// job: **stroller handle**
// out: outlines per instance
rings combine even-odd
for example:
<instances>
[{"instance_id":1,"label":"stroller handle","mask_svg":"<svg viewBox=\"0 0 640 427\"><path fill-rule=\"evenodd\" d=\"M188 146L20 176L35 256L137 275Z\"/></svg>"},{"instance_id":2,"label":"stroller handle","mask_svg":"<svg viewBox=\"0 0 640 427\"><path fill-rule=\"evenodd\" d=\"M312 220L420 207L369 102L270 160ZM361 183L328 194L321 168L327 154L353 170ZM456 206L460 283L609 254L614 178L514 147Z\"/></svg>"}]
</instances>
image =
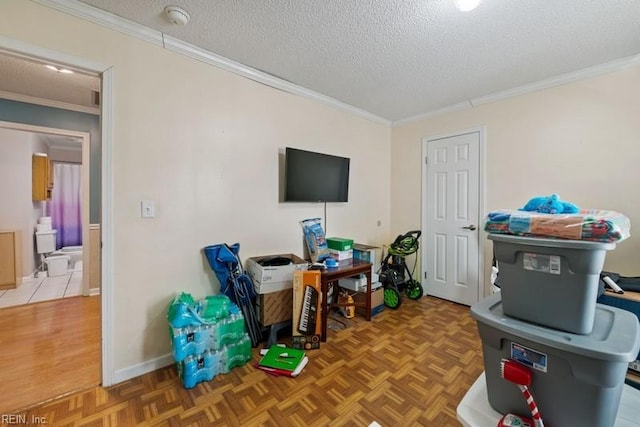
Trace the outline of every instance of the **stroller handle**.
<instances>
[{"instance_id":1,"label":"stroller handle","mask_svg":"<svg viewBox=\"0 0 640 427\"><path fill-rule=\"evenodd\" d=\"M420 238L421 234L421 230L411 230L413 231L409 231L402 235L397 236L393 244L395 245L398 244L404 239L412 237L413 239L417 240Z\"/></svg>"}]
</instances>

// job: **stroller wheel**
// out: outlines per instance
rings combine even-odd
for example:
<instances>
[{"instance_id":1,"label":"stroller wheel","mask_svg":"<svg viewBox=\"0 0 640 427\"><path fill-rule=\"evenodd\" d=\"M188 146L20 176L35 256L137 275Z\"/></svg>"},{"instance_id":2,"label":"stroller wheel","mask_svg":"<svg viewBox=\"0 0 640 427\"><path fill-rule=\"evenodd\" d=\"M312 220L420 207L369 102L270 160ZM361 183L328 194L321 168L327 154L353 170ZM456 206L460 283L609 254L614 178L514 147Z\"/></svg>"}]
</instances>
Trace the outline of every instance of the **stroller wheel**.
<instances>
[{"instance_id":1,"label":"stroller wheel","mask_svg":"<svg viewBox=\"0 0 640 427\"><path fill-rule=\"evenodd\" d=\"M423 296L423 289L421 284L415 280L410 280L406 285L405 289L405 293L407 297L413 300L417 300Z\"/></svg>"},{"instance_id":2,"label":"stroller wheel","mask_svg":"<svg viewBox=\"0 0 640 427\"><path fill-rule=\"evenodd\" d=\"M401 296L399 292L395 288L389 287L385 287L383 296L384 300L384 304L391 309L398 309L401 304Z\"/></svg>"}]
</instances>

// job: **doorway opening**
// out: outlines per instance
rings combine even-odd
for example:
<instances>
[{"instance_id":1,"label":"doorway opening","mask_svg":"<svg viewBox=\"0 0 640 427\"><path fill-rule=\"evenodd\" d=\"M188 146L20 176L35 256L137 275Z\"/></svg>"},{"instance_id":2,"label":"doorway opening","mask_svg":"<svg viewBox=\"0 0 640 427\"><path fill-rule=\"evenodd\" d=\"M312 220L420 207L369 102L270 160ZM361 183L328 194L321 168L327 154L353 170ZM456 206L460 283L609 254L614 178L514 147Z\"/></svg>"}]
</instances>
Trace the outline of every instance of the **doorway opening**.
<instances>
[{"instance_id":1,"label":"doorway opening","mask_svg":"<svg viewBox=\"0 0 640 427\"><path fill-rule=\"evenodd\" d=\"M91 157L87 164L91 163L91 175L86 182L97 181L98 191L91 191L91 204L98 207L90 213L97 215L99 228L89 227L90 240L95 240L97 248L97 263L90 259L87 263L101 266L97 273L100 289L99 295L39 303L35 312L27 313L34 308L27 306L15 307L8 310L24 309L22 313L4 317L7 310L0 310L0 323L5 331L23 325L16 318L39 320L46 318L51 320L56 331L65 330L83 338L79 343L90 341L95 344L83 355L87 359L69 358L76 370L87 362L92 367L92 373L77 376L91 378L91 384L107 386L113 384L113 355L111 267L112 263L111 200L111 162L112 92L113 72L109 66L8 38L0 37L0 68L4 58L19 59L30 65L36 64L44 70L43 64L52 64L76 71L80 75L99 79L99 97L92 91L89 97L100 104L88 109L99 113L99 125L89 131L92 142L97 135L100 145L94 148L93 143L85 152ZM39 371L27 377L25 388L11 380L14 389L25 389L29 400L4 402L0 412L19 409L89 385L73 383L73 377L67 377L60 381L63 375L58 367L47 369L47 352L40 351L32 365ZM13 80L5 77L12 75L2 67L3 80L0 89L0 102L19 103L30 108L22 108L21 113L34 107L47 108L53 111L87 111L87 108L41 95L8 91L4 84ZM32 124L27 120L20 120L2 115L0 120L13 123ZM50 333L50 344L55 348L63 343L59 338ZM40 396L32 392L39 389L49 392L49 396ZM63 389L53 391L51 385L54 381L60 383ZM41 378L46 385L38 385L33 382L33 378ZM82 292L91 294L92 280L89 277L89 287ZM84 260L84 253L89 251L83 249L83 270L87 270ZM80 301L91 301L90 305L77 303ZM14 360L23 360L25 355L21 354ZM4 112L16 110L0 108ZM5 368L15 369L14 365ZM35 87L43 88L41 83ZM55 306L65 304L63 308ZM34 335L34 329L28 335ZM75 356L79 354L75 347ZM88 330L86 324L92 325ZM56 128L66 126L50 126ZM38 340L39 345L45 344Z\"/></svg>"},{"instance_id":2,"label":"doorway opening","mask_svg":"<svg viewBox=\"0 0 640 427\"><path fill-rule=\"evenodd\" d=\"M99 263L90 257L91 240L89 215L90 139L90 133L11 122L0 122L0 151L11 158L11 165L3 169L2 178L8 182L16 182L12 190L3 195L6 204L0 219L1 226L14 228L21 231L21 276L20 285L0 292L0 308L81 295L99 294L99 281L91 280L92 269L99 269ZM41 164L50 169L46 178L49 187L45 190L36 184ZM64 243L77 243L73 248ZM46 219L48 224L37 224Z\"/></svg>"}]
</instances>

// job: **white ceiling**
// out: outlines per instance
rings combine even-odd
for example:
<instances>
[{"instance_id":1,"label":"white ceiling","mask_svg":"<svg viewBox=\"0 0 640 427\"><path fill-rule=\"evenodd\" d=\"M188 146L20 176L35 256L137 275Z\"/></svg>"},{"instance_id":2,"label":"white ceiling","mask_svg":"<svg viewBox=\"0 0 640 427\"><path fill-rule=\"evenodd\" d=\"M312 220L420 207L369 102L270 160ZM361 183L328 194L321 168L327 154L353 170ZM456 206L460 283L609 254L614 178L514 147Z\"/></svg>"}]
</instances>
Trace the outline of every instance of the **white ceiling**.
<instances>
[{"instance_id":1,"label":"white ceiling","mask_svg":"<svg viewBox=\"0 0 640 427\"><path fill-rule=\"evenodd\" d=\"M47 64L26 58L5 53L0 51L0 96L4 92L60 102L90 108L95 108L93 92L100 92L100 78L75 70L74 74L66 74L53 71L45 67Z\"/></svg>"},{"instance_id":2,"label":"white ceiling","mask_svg":"<svg viewBox=\"0 0 640 427\"><path fill-rule=\"evenodd\" d=\"M392 122L413 118L458 105L471 105L473 100L622 59L640 62L640 0L484 0L477 9L466 13L458 11L450 0L81 0L86 3L219 55ZM162 12L166 5L179 5L192 15L187 26L178 26L169 22Z\"/></svg>"}]
</instances>

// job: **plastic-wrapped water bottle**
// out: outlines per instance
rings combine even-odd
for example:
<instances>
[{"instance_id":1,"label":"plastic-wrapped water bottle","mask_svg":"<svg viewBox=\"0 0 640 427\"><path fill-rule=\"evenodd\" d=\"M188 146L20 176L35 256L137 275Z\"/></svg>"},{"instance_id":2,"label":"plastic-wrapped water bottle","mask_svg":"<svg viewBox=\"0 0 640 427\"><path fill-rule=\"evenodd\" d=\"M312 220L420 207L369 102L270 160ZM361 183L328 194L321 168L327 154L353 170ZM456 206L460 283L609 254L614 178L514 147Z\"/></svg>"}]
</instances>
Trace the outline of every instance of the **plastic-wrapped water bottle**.
<instances>
[{"instance_id":1,"label":"plastic-wrapped water bottle","mask_svg":"<svg viewBox=\"0 0 640 427\"><path fill-rule=\"evenodd\" d=\"M205 299L198 302L198 311L201 317L207 322L213 323L218 320L228 317L230 313L229 309L231 302L229 298L225 295L221 294L222 295L207 296Z\"/></svg>"},{"instance_id":2,"label":"plastic-wrapped water bottle","mask_svg":"<svg viewBox=\"0 0 640 427\"><path fill-rule=\"evenodd\" d=\"M240 339L246 333L245 328L244 318L242 315L232 314L218 325L218 330L217 343L220 347L234 343Z\"/></svg>"},{"instance_id":3,"label":"plastic-wrapped water bottle","mask_svg":"<svg viewBox=\"0 0 640 427\"><path fill-rule=\"evenodd\" d=\"M214 377L220 373L221 359L221 352L206 351L202 354L197 356L188 356L179 366L179 372L185 388L192 388L199 382L212 380Z\"/></svg>"},{"instance_id":4,"label":"plastic-wrapped water bottle","mask_svg":"<svg viewBox=\"0 0 640 427\"><path fill-rule=\"evenodd\" d=\"M195 339L195 334L192 326L188 326L181 328L170 328L174 360L181 363L187 356L195 354L195 347L193 343Z\"/></svg>"},{"instance_id":5,"label":"plastic-wrapped water bottle","mask_svg":"<svg viewBox=\"0 0 640 427\"><path fill-rule=\"evenodd\" d=\"M221 363L221 373L225 374L231 371L233 368L244 365L252 357L251 352L251 340L246 332L243 337L232 344L224 346L221 352L222 356Z\"/></svg>"}]
</instances>

